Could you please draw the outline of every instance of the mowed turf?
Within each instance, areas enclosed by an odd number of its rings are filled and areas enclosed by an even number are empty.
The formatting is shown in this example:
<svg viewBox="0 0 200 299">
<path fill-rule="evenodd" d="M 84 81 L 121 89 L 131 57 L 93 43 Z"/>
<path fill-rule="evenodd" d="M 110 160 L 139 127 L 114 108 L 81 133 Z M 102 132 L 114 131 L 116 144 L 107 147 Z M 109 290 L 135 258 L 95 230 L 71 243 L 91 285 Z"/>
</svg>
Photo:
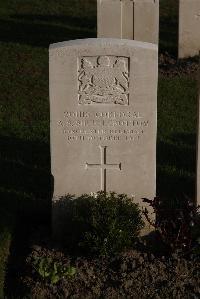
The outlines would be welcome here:
<svg viewBox="0 0 200 299">
<path fill-rule="evenodd" d="M 51 180 L 50 168 L 49 125 L 48 70 L 48 47 L 50 43 L 80 38 L 96 37 L 96 0 L 56 0 L 8 0 L 0 2 L 0 135 L 0 212 L 1 216 L 0 227 L 0 298 L 3 297 L 3 287 L 6 274 L 6 260 L 12 261 L 15 257 L 15 245 L 20 243 L 26 244 L 26 238 L 32 228 L 40 223 L 50 223 Z M 197 88 L 195 79 L 188 76 L 167 79 L 162 77 L 159 79 L 158 96 L 158 144 L 157 148 L 158 172 L 157 186 L 158 192 L 168 200 L 184 193 L 194 198 L 195 182 L 195 149 L 197 109 Z M 166 50 L 175 56 L 177 39 L 177 6 L 176 1 L 161 0 L 161 40 L 160 44 L 162 51 Z"/>
</svg>

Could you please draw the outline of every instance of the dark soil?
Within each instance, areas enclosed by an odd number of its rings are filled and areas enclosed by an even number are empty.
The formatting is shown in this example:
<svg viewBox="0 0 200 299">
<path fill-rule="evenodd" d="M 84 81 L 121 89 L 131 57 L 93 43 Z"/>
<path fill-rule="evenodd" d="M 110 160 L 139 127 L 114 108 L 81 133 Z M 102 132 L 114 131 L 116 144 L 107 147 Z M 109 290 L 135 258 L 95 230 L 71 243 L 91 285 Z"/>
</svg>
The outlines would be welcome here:
<svg viewBox="0 0 200 299">
<path fill-rule="evenodd" d="M 197 73 L 199 65 L 199 57 L 188 58 L 184 59 L 178 59 L 178 60 L 172 56 L 170 56 L 167 52 L 159 55 L 159 75 L 171 78 L 177 76 L 187 75 L 188 76 L 195 77 Z"/>
<path fill-rule="evenodd" d="M 35 246 L 26 261 L 26 272 L 21 279 L 24 286 L 30 295 L 30 298 L 112 298 L 174 298 L 178 299 L 191 298 L 195 299 L 200 298 L 200 255 L 191 255 L 187 257 L 180 257 L 177 253 L 169 257 L 159 257 L 136 250 L 132 250 L 110 258 L 103 257 L 99 258 L 88 258 L 80 257 L 73 259 L 59 251 L 47 249 L 43 247 Z M 61 262 L 63 266 L 73 265 L 76 269 L 76 274 L 72 277 L 61 279 L 57 284 L 53 285 L 46 279 L 41 278 L 35 270 L 33 266 L 33 260 L 37 257 L 51 257 L 54 261 Z"/>
</svg>

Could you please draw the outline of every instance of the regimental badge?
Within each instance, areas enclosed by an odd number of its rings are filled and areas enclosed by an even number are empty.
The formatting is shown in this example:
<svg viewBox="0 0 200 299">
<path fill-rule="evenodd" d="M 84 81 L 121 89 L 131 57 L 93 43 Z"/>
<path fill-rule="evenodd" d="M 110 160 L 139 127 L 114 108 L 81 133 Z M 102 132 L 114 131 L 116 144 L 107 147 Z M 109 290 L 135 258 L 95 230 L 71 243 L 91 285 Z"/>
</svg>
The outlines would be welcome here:
<svg viewBox="0 0 200 299">
<path fill-rule="evenodd" d="M 108 104 L 129 105 L 129 58 L 125 57 L 113 56 L 99 56 L 97 57 L 83 57 L 79 58 L 78 65 L 78 103 L 82 105 L 89 104 Z"/>
</svg>

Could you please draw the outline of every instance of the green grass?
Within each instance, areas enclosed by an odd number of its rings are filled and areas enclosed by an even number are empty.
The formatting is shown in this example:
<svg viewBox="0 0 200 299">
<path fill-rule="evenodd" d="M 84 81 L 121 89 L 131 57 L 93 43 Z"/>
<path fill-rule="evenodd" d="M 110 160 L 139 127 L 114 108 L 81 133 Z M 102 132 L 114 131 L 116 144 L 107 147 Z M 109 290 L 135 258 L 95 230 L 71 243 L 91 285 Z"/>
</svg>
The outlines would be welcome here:
<svg viewBox="0 0 200 299">
<path fill-rule="evenodd" d="M 157 151 L 157 193 L 163 196 L 171 196 L 175 197 L 180 196 L 184 193 L 188 196 L 194 198 L 195 194 L 195 190 L 196 140 L 197 114 L 197 85 L 196 80 L 186 76 L 184 77 L 177 77 L 169 79 L 163 78 L 159 80 L 158 97 L 158 128 Z"/>
<path fill-rule="evenodd" d="M 10 250 L 10 243 L 15 244 L 17 237 L 21 243 L 26 243 L 26 236 L 36 224 L 50 221 L 51 184 L 50 165 L 49 132 L 48 65 L 48 47 L 50 43 L 79 38 L 96 37 L 96 0 L 19 0 L 0 1 L 0 133 L 0 168 L 1 172 L 0 189 L 0 211 L 2 220 L 0 222 L 0 298 L 2 297 L 6 265 Z M 194 79 L 186 77 L 168 79 L 160 78 L 159 82 L 158 103 L 158 193 L 167 197 L 183 192 L 194 197 L 195 169 L 195 143 L 196 121 L 196 83 Z M 160 0 L 161 12 L 160 49 L 175 54 L 177 50 L 177 8 L 175 0 Z M 9 259 L 14 259 L 13 252 Z"/>
<path fill-rule="evenodd" d="M 15 258 L 13 251 L 10 247 L 11 242 L 16 246 L 26 243 L 26 237 L 35 223 L 50 222 L 51 187 L 49 141 L 49 110 L 48 87 L 48 48 L 50 43 L 77 38 L 95 37 L 96 31 L 95 27 L 96 9 L 95 5 L 90 5 L 93 1 L 78 1 L 74 0 L 60 1 L 46 0 L 41 1 L 35 0 L 8 0 L 0 3 L 0 103 L 0 167 L 1 171 L 0 190 L 0 211 L 2 220 L 0 224 L 0 298 L 3 298 L 3 293 L 6 265 L 10 253 L 9 261 Z M 14 225 L 12 219 L 16 219 L 17 226 Z"/>
<path fill-rule="evenodd" d="M 160 36 L 160 42 L 159 46 L 161 52 L 168 52 L 173 55 L 176 56 L 178 52 L 177 46 L 178 44 L 178 14 L 179 0 L 160 0 L 160 22 L 159 26 Z"/>
</svg>

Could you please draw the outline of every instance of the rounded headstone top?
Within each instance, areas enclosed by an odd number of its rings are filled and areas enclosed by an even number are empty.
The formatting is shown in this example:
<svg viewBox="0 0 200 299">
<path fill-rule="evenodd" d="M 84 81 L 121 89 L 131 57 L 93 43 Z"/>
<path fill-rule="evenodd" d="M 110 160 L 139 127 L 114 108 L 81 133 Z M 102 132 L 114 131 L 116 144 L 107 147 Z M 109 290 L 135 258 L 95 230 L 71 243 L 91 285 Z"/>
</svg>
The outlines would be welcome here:
<svg viewBox="0 0 200 299">
<path fill-rule="evenodd" d="M 111 46 L 109 47 L 116 46 L 123 46 L 136 48 L 140 48 L 152 50 L 158 50 L 158 46 L 155 44 L 144 42 L 133 40 L 124 39 L 112 38 L 90 38 L 88 39 L 81 39 L 66 41 L 51 44 L 49 48 L 50 50 L 52 49 L 56 49 L 66 47 L 75 47 L 100 46 Z"/>
</svg>

